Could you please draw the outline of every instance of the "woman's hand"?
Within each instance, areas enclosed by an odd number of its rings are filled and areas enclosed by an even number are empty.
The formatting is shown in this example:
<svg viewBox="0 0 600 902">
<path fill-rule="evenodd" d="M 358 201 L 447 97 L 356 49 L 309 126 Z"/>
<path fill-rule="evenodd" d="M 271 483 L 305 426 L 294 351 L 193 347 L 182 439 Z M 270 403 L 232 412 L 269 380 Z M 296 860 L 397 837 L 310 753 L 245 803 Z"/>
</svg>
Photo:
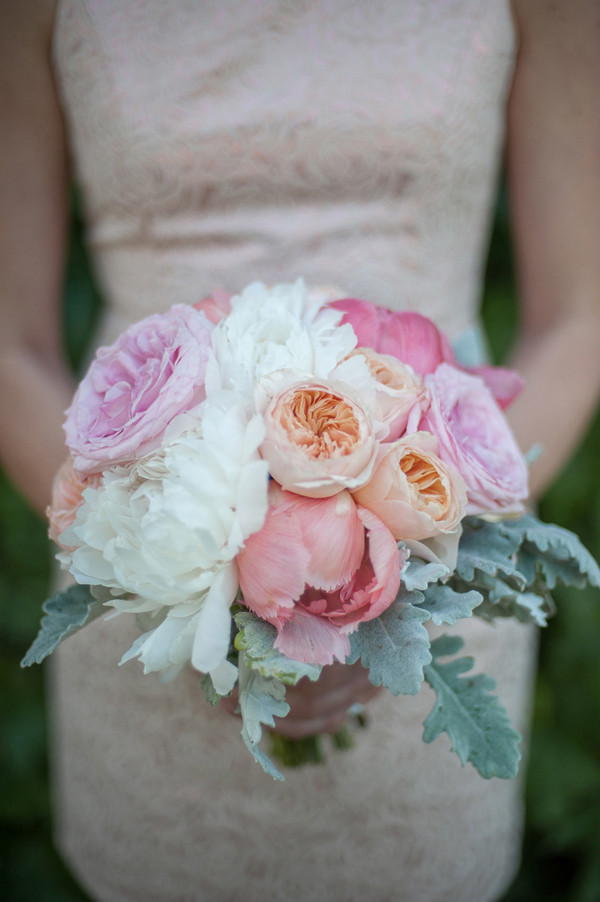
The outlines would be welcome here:
<svg viewBox="0 0 600 902">
<path fill-rule="evenodd" d="M 334 732 L 341 727 L 347 717 L 349 708 L 356 703 L 364 704 L 380 692 L 380 688 L 375 687 L 369 682 L 368 671 L 359 663 L 352 665 L 335 664 L 324 667 L 318 681 L 314 682 L 304 677 L 296 686 L 288 687 L 286 693 L 286 700 L 290 706 L 290 711 L 285 718 L 276 718 L 276 732 L 293 739 L 300 739 L 308 736 L 326 732 Z M 238 702 L 237 689 L 231 696 L 222 700 L 221 704 L 229 713 L 235 714 Z"/>
</svg>

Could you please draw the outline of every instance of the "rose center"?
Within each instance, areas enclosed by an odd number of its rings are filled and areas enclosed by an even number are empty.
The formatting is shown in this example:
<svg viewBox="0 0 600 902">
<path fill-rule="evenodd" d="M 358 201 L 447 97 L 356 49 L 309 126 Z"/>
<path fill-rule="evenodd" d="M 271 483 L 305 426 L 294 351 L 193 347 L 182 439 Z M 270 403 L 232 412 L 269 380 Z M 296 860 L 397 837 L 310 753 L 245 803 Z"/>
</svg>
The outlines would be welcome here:
<svg viewBox="0 0 600 902">
<path fill-rule="evenodd" d="M 383 358 L 376 354 L 366 355 L 362 355 L 359 349 L 351 353 L 354 355 L 360 354 L 364 357 L 371 375 L 378 383 L 394 390 L 402 390 L 408 387 L 408 381 L 404 372 L 399 366 L 393 369 Z"/>
<path fill-rule="evenodd" d="M 430 462 L 414 454 L 407 454 L 399 461 L 399 466 L 409 482 L 425 505 L 437 504 L 443 507 L 448 497 L 440 474 Z"/>
<path fill-rule="evenodd" d="M 324 390 L 312 389 L 304 389 L 294 392 L 286 402 L 282 414 L 282 423 L 293 439 L 294 443 L 300 446 L 312 457 L 322 457 L 343 456 L 352 452 L 359 438 L 360 429 L 358 420 L 350 404 L 338 396 Z"/>
</svg>

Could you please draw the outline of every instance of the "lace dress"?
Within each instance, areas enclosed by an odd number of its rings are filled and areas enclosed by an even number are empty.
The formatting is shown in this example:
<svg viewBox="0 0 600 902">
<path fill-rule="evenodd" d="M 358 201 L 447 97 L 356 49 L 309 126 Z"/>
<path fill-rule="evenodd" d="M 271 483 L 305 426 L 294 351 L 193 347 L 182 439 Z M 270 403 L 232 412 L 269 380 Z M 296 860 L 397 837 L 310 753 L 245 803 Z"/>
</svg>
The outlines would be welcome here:
<svg viewBox="0 0 600 902">
<path fill-rule="evenodd" d="M 193 302 L 217 286 L 233 291 L 258 278 L 270 283 L 304 277 L 308 283 L 342 285 L 349 295 L 428 314 L 455 338 L 474 326 L 503 132 L 504 106 L 514 59 L 514 38 L 508 0 L 262 0 L 254 3 L 229 0 L 61 0 L 55 25 L 54 58 L 78 178 L 84 191 L 90 245 L 109 307 L 98 341 L 112 340 L 128 322 L 177 302 Z M 426 686 L 416 698 L 381 693 L 369 706 L 369 723 L 350 752 L 331 752 L 327 766 L 288 771 L 282 785 L 263 774 L 242 745 L 237 719 L 207 705 L 192 669 L 166 687 L 136 662 L 115 666 L 137 633 L 132 621 L 98 621 L 62 645 L 52 669 L 57 842 L 90 896 L 102 902 L 185 902 L 231 900 L 373 900 L 485 902 L 499 897 L 518 864 L 521 821 L 520 782 L 485 781 L 469 766 L 462 768 L 445 736 L 426 746 L 420 736 L 434 697 Z M 526 725 L 535 634 L 509 622 L 495 628 L 475 620 L 458 628 L 481 669 L 493 675 L 514 723 Z"/>
</svg>

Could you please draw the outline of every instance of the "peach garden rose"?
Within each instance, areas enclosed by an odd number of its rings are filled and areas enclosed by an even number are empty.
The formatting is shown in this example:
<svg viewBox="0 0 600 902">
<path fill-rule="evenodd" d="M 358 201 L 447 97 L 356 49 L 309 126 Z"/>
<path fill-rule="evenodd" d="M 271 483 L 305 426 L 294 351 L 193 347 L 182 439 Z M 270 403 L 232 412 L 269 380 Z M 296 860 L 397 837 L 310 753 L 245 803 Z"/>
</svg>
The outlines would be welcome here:
<svg viewBox="0 0 600 902">
<path fill-rule="evenodd" d="M 101 478 L 100 474 L 92 474 L 88 477 L 78 474 L 74 468 L 72 458 L 70 454 L 56 473 L 53 484 L 51 504 L 46 508 L 46 514 L 49 520 L 49 538 L 61 547 L 65 548 L 59 537 L 74 523 L 77 512 L 83 501 L 83 493 L 86 487 L 98 488 Z"/>
<path fill-rule="evenodd" d="M 384 441 L 391 442 L 399 438 L 407 431 L 413 431 L 429 405 L 429 397 L 422 378 L 409 366 L 391 355 L 378 353 L 369 348 L 358 347 L 350 356 L 361 356 L 366 362 L 370 373 L 376 381 L 376 392 L 375 397 L 376 417 L 389 429 Z"/>
<path fill-rule="evenodd" d="M 443 462 L 437 453 L 439 441 L 428 432 L 417 432 L 392 443 L 381 446 L 374 474 L 370 482 L 354 493 L 355 500 L 375 514 L 387 526 L 398 541 L 412 539 L 420 541 L 445 533 L 455 532 L 464 514 L 467 498 L 464 480 L 454 468 Z"/>
<path fill-rule="evenodd" d="M 272 477 L 287 490 L 311 497 L 326 497 L 347 489 L 355 489 L 367 482 L 372 472 L 378 445 L 374 424 L 369 414 L 357 401 L 335 384 L 311 379 L 294 382 L 274 396 L 265 411 L 266 437 L 260 449 L 263 458 L 267 460 Z"/>
</svg>

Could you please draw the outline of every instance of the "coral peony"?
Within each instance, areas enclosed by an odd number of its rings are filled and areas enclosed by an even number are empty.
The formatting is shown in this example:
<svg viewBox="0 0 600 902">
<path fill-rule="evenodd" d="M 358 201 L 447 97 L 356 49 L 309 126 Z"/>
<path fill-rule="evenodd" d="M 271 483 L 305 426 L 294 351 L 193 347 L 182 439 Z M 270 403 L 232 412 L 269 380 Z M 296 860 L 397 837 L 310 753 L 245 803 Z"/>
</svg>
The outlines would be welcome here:
<svg viewBox="0 0 600 902">
<path fill-rule="evenodd" d="M 348 492 L 342 492 L 334 497 L 314 499 L 294 495 L 273 484 L 270 489 L 270 510 L 263 529 L 248 539 L 244 548 L 237 556 L 240 584 L 245 604 L 258 615 L 274 624 L 278 630 L 276 645 L 287 656 L 308 663 L 330 664 L 336 658 L 343 662 L 349 653 L 349 635 L 360 623 L 377 617 L 392 603 L 399 589 L 401 572 L 407 553 L 400 550 L 388 529 L 371 513 L 356 505 Z"/>
</svg>

